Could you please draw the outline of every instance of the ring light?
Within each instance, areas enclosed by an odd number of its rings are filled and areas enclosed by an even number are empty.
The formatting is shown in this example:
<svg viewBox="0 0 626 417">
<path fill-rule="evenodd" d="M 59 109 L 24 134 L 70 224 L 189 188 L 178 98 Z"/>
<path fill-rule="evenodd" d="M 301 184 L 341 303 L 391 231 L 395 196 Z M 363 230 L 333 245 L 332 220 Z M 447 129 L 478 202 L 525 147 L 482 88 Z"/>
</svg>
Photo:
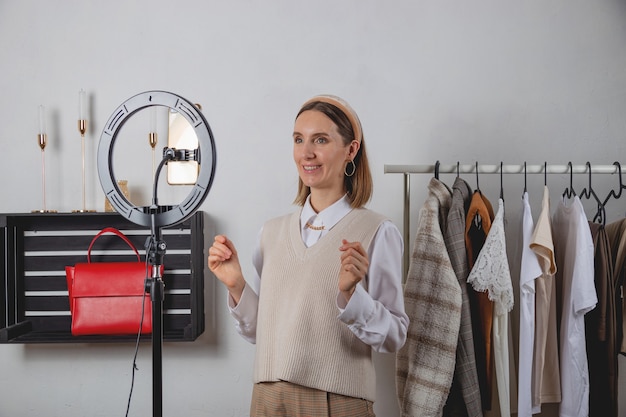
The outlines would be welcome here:
<svg viewBox="0 0 626 417">
<path fill-rule="evenodd" d="M 156 226 L 163 227 L 176 224 L 189 218 L 202 203 L 206 197 L 210 188 L 215 174 L 216 156 L 213 136 L 209 124 L 194 104 L 182 97 L 175 94 L 163 91 L 148 91 L 136 95 L 127 100 L 116 109 L 106 123 L 100 138 L 97 160 L 99 178 L 106 197 L 117 212 L 135 224 L 146 226 L 151 226 L 153 219 Z M 156 214 L 149 211 L 147 207 L 138 207 L 133 205 L 118 188 L 113 168 L 112 158 L 115 141 L 121 128 L 128 119 L 138 111 L 151 106 L 163 106 L 177 111 L 189 122 L 198 138 L 199 154 L 195 156 L 200 168 L 196 182 L 187 196 L 179 205 L 159 207 Z"/>
<path fill-rule="evenodd" d="M 151 265 L 152 276 L 146 279 L 146 292 L 150 293 L 152 308 L 153 404 L 153 417 L 162 417 L 162 361 L 164 284 L 161 274 L 166 247 L 165 243 L 161 238 L 161 228 L 179 223 L 190 217 L 206 198 L 214 177 L 216 156 L 213 137 L 209 126 L 202 114 L 194 104 L 177 95 L 162 91 L 148 91 L 132 97 L 120 105 L 109 118 L 101 135 L 98 152 L 98 174 L 106 197 L 119 214 L 136 224 L 151 228 L 151 236 L 146 242 L 146 262 Z M 121 128 L 130 117 L 140 110 L 152 106 L 163 106 L 175 110 L 187 120 L 194 130 L 198 140 L 198 149 L 183 149 L 165 148 L 159 168 L 155 175 L 153 203 L 148 207 L 136 207 L 119 191 L 113 170 L 112 158 L 115 141 Z M 196 181 L 187 197 L 178 206 L 158 206 L 156 196 L 158 177 L 162 166 L 170 161 L 191 160 L 197 161 L 200 167 Z"/>
</svg>

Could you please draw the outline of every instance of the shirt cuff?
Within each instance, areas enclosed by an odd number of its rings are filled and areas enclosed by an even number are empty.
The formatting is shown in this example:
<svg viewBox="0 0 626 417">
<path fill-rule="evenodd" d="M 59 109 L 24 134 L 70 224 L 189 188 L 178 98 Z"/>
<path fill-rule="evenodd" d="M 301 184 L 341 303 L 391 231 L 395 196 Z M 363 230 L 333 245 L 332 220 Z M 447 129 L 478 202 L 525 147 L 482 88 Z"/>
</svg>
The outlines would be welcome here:
<svg viewBox="0 0 626 417">
<path fill-rule="evenodd" d="M 358 328 L 365 326 L 374 313 L 375 307 L 374 301 L 369 294 L 361 285 L 357 285 L 349 301 L 346 303 L 345 299 L 341 293 L 338 294 L 337 299 L 337 306 L 340 312 L 339 317 L 338 315 L 339 320 L 351 327 Z"/>
<path fill-rule="evenodd" d="M 244 322 L 249 322 L 249 320 L 255 316 L 255 312 L 252 307 L 256 305 L 251 298 L 257 297 L 253 290 L 246 283 L 243 290 L 238 304 L 236 304 L 234 299 L 229 292 L 227 293 L 228 301 L 228 307 L 231 314 L 237 321 Z"/>
</svg>

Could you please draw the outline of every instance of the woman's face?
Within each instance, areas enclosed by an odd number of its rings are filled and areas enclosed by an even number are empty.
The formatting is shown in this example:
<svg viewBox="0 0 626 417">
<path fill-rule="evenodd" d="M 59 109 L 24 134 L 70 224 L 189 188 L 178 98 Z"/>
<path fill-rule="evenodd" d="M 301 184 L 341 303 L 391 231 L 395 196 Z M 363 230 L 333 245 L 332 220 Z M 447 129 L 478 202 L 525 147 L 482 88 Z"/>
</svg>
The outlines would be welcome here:
<svg viewBox="0 0 626 417">
<path fill-rule="evenodd" d="M 305 186 L 310 187 L 312 192 L 323 191 L 336 194 L 339 196 L 345 193 L 344 186 L 344 172 L 347 161 L 352 160 L 358 149 L 358 142 L 354 141 L 348 146 L 344 145 L 344 141 L 333 121 L 323 113 L 315 110 L 309 110 L 301 113 L 296 119 L 293 136 L 294 142 L 293 155 L 301 179 Z"/>
</svg>

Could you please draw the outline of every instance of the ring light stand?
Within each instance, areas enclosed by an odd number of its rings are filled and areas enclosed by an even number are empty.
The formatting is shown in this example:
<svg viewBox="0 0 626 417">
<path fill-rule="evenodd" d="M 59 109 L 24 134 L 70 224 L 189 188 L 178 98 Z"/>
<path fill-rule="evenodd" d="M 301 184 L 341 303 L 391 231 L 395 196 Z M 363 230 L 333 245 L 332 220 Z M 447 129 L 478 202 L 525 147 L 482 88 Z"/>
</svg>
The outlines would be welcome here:
<svg viewBox="0 0 626 417">
<path fill-rule="evenodd" d="M 193 103 L 175 94 L 162 91 L 148 91 L 132 97 L 120 105 L 113 113 L 107 122 L 100 138 L 97 160 L 99 178 L 106 197 L 119 214 L 134 223 L 151 229 L 151 236 L 146 243 L 147 261 L 151 268 L 151 277 L 146 280 L 146 291 L 151 294 L 152 310 L 153 402 L 153 416 L 158 417 L 162 416 L 162 362 L 164 285 L 161 274 L 166 249 L 166 245 L 161 236 L 161 228 L 179 223 L 190 217 L 199 207 L 207 196 L 215 174 L 216 155 L 212 132 L 205 118 Z M 199 148 L 194 150 L 164 148 L 163 158 L 155 174 L 153 200 L 149 207 L 135 207 L 119 189 L 113 170 L 113 149 L 118 133 L 126 121 L 138 111 L 151 106 L 163 106 L 177 111 L 188 121 L 197 135 Z M 199 165 L 198 177 L 189 194 L 178 206 L 159 206 L 156 201 L 157 181 L 161 168 L 170 161 L 191 161 L 197 161 Z"/>
</svg>

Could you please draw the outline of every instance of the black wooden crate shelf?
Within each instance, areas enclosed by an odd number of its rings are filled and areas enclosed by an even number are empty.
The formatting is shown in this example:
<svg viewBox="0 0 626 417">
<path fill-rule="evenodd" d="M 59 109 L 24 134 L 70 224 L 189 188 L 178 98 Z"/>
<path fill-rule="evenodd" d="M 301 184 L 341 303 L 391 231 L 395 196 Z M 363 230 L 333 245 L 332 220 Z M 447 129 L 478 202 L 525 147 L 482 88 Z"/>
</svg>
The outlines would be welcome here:
<svg viewBox="0 0 626 417">
<path fill-rule="evenodd" d="M 0 343 L 70 343 L 115 342 L 136 341 L 136 335 L 109 336 L 72 336 L 65 272 L 65 267 L 86 261 L 87 248 L 97 232 L 106 227 L 114 227 L 123 232 L 137 248 L 143 261 L 145 257 L 145 243 L 151 231 L 135 224 L 116 213 L 27 213 L 23 214 L 0 214 L 0 294 L 4 304 L 0 314 Z M 202 212 L 197 212 L 184 222 L 162 229 L 162 238 L 167 246 L 164 261 L 165 296 L 163 306 L 163 341 L 193 341 L 204 332 L 204 224 Z M 118 237 L 108 234 L 100 237 L 92 250 L 92 262 L 136 261 L 136 257 L 131 249 Z M 141 339 L 150 340 L 151 335 L 142 335 Z"/>
</svg>

